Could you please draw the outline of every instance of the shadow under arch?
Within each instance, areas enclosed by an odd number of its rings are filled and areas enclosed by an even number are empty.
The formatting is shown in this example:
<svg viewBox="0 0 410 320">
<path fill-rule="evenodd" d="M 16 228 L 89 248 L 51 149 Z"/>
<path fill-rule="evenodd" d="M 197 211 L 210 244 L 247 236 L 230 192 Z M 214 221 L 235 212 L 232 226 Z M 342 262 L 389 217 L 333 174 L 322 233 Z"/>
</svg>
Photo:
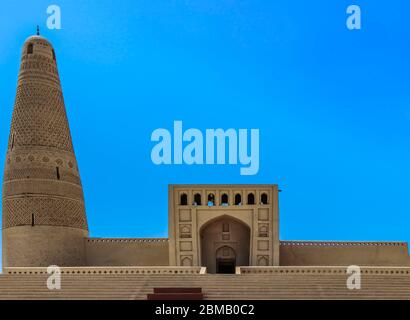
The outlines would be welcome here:
<svg viewBox="0 0 410 320">
<path fill-rule="evenodd" d="M 200 235 L 205 227 L 206 228 L 209 224 L 210 224 L 223 218 L 230 219 L 231 219 L 245 225 L 246 226 L 250 229 L 251 227 L 248 223 L 240 218 L 234 216 L 229 214 L 223 214 L 218 216 L 217 216 L 205 221 L 200 227 L 199 230 Z"/>
<path fill-rule="evenodd" d="M 199 231 L 201 252 L 201 265 L 207 267 L 208 273 L 235 273 L 235 266 L 249 266 L 250 256 L 250 240 L 251 228 L 242 220 L 227 214 L 223 214 L 208 221 L 201 226 Z"/>
</svg>

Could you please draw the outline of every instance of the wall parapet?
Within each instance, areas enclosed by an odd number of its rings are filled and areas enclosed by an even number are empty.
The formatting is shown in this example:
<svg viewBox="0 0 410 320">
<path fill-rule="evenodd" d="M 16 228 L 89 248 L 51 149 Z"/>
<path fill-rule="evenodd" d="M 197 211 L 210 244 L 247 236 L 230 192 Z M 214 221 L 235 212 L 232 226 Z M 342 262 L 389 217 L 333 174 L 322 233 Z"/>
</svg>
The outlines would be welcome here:
<svg viewBox="0 0 410 320">
<path fill-rule="evenodd" d="M 85 240 L 89 243 L 136 243 L 134 242 L 141 243 L 166 243 L 170 242 L 168 238 L 88 238 Z"/>
<path fill-rule="evenodd" d="M 354 242 L 356 241 L 280 241 L 280 246 L 318 246 L 325 247 L 323 246 L 336 247 L 340 247 L 363 246 L 407 246 L 407 242 L 374 242 L 370 241 L 368 242 L 360 241 Z"/>
<path fill-rule="evenodd" d="M 243 267 L 237 267 L 236 274 L 302 274 L 346 274 L 348 266 L 344 267 L 338 267 L 306 266 L 301 267 L 293 266 L 282 266 L 278 267 L 274 266 L 247 266 Z M 364 266 L 360 268 L 362 274 L 381 275 L 402 275 L 409 276 L 410 272 L 410 267 L 380 267 Z"/>
<path fill-rule="evenodd" d="M 190 274 L 206 274 L 206 268 L 202 267 L 169 267 L 165 266 L 157 267 L 147 267 L 142 267 L 60 267 L 61 274 L 84 275 L 92 275 L 123 274 Z M 29 275 L 48 274 L 47 269 L 39 267 L 35 268 L 17 267 L 12 268 L 3 268 L 3 274 L 22 275 Z"/>
</svg>

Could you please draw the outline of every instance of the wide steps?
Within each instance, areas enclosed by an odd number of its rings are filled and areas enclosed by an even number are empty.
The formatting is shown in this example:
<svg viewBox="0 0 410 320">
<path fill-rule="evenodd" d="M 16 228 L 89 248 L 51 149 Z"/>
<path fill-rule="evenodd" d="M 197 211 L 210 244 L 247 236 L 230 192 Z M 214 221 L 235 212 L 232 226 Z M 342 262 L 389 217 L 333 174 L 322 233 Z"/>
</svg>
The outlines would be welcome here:
<svg viewBox="0 0 410 320">
<path fill-rule="evenodd" d="M 177 299 L 235 299 L 239 300 L 260 299 L 410 299 L 410 276 L 406 274 L 364 274 L 361 279 L 362 289 L 358 290 L 348 290 L 346 285 L 347 275 L 338 273 L 314 274 L 277 273 L 269 274 L 257 274 L 228 275 L 170 274 L 62 274 L 61 290 L 48 290 L 46 286 L 47 274 L 15 275 L 6 274 L 0 275 L 0 299 L 145 299 L 154 293 L 154 297 L 163 300 L 170 298 Z M 188 288 L 192 292 L 183 292 Z"/>
</svg>

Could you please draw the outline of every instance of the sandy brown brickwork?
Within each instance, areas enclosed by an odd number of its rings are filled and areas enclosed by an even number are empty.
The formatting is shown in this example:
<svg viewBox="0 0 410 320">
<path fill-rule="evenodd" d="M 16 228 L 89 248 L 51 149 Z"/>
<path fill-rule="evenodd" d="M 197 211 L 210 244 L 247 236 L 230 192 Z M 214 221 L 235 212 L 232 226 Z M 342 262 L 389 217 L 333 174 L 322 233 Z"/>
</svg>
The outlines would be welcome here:
<svg viewBox="0 0 410 320">
<path fill-rule="evenodd" d="M 168 238 L 89 238 L 85 241 L 87 260 L 87 265 L 92 266 L 169 266 L 169 253 Z"/>
<path fill-rule="evenodd" d="M 85 266 L 84 249 L 84 239 L 87 235 L 87 231 L 82 229 L 65 227 L 51 226 L 20 226 L 11 228 L 3 229 L 3 266 L 24 267 L 29 267 L 38 266 L 47 267 L 51 265 L 66 266 Z"/>
<path fill-rule="evenodd" d="M 349 265 L 370 266 L 410 266 L 410 258 L 408 254 L 408 246 L 406 242 L 359 242 L 337 241 L 280 241 L 280 266 L 345 266 Z"/>
<path fill-rule="evenodd" d="M 33 265 L 50 265 L 57 261 L 63 265 L 75 263 L 81 265 L 85 263 L 84 237 L 88 235 L 82 186 L 74 151 L 57 68 L 56 57 L 53 47 L 47 40 L 39 36 L 34 36 L 27 39 L 23 47 L 16 97 L 13 112 L 3 182 L 3 234 L 4 266 L 20 266 L 23 262 L 21 255 L 25 255 L 24 264 Z M 60 250 L 53 250 L 53 255 L 49 254 L 50 247 L 47 235 L 42 236 L 40 226 L 71 228 L 61 237 L 55 237 L 56 245 L 67 249 L 67 243 L 81 243 L 79 249 L 68 255 Z M 24 238 L 18 235 L 21 226 L 26 226 Z M 10 251 L 18 251 L 20 255 L 15 255 Z M 26 259 L 33 255 L 32 261 Z M 82 230 L 77 232 L 71 229 Z M 34 258 L 36 253 L 40 256 Z M 65 262 L 67 256 L 71 257 Z"/>
<path fill-rule="evenodd" d="M 6 200 L 4 200 L 3 207 L 9 214 L 3 216 L 3 228 L 9 228 L 14 226 L 31 225 L 33 222 L 33 227 L 40 225 L 73 227 L 83 229 L 85 228 L 86 224 L 84 213 L 84 205 L 81 201 L 60 197 L 52 197 L 48 195 L 44 195 L 42 196 L 32 196 L 18 197 L 14 198 L 10 197 Z M 37 212 L 32 220 L 32 212 Z M 65 213 L 69 211 L 69 215 Z"/>
<path fill-rule="evenodd" d="M 242 185 L 236 184 L 230 185 L 214 184 L 194 185 L 170 185 L 168 194 L 169 210 L 169 253 L 170 265 L 187 266 L 204 266 L 208 268 L 208 272 L 213 273 L 228 268 L 232 271 L 236 266 L 244 265 L 265 266 L 279 266 L 279 216 L 278 185 L 261 184 L 255 185 L 250 184 Z"/>
</svg>

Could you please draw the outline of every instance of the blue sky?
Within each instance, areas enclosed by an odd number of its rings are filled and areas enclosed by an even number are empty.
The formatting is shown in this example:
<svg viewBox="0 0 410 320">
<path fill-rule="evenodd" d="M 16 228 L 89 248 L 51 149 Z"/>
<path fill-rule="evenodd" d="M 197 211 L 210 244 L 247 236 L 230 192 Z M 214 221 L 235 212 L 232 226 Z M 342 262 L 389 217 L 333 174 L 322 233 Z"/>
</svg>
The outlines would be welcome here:
<svg viewBox="0 0 410 320">
<path fill-rule="evenodd" d="M 288 240 L 394 240 L 409 241 L 410 211 L 410 22 L 406 14 L 410 8 L 408 1 L 304 1 L 166 0 L 80 1 L 38 1 L 6 0 L 0 3 L 0 151 L 0 167 L 4 167 L 4 162 L 18 73 L 21 46 L 26 38 L 34 33 L 36 24 L 40 24 L 42 34 L 52 42 L 55 48 L 67 111 L 83 184 L 91 237 L 167 237 L 167 185 L 173 183 L 277 183 L 283 191 L 280 195 L 280 238 Z M 256 176 L 240 176 L 238 166 L 155 166 L 151 161 L 151 133 L 158 128 L 172 129 L 173 120 L 182 120 L 186 128 L 256 128 L 260 130 L 260 170 Z M 362 30 L 351 31 L 346 28 L 346 7 L 351 4 L 361 5 L 362 13 Z M 58 4 L 62 11 L 62 30 L 48 30 L 46 8 L 51 4 Z"/>
</svg>

